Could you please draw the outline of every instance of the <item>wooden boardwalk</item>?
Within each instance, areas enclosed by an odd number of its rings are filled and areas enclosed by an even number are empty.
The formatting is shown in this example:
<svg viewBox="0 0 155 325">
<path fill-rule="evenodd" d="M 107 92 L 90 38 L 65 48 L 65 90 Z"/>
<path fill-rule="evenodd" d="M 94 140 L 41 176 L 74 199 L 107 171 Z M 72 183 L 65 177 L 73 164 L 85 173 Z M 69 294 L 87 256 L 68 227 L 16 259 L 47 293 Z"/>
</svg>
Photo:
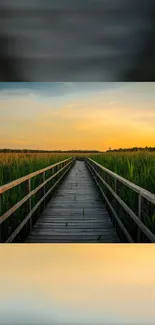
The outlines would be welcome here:
<svg viewBox="0 0 155 325">
<path fill-rule="evenodd" d="M 37 221 L 25 242 L 34 243 L 59 243 L 63 242 L 70 243 L 86 242 L 91 243 L 115 243 L 120 242 L 119 238 L 108 214 L 105 206 L 100 197 L 99 193 L 87 167 L 83 161 L 78 161 L 78 159 L 64 180 L 56 191 L 54 195 Z"/>
<path fill-rule="evenodd" d="M 155 212 L 155 194 L 152 193 L 117 174 L 101 165 L 88 156 L 80 157 L 72 156 L 67 159 L 63 160 L 10 182 L 0 186 L 0 207 L 2 207 L 2 211 L 0 211 L 0 243 L 20 242 L 37 243 L 76 243 L 80 242 L 95 243 L 114 243 L 118 242 L 141 243 L 155 243 L 154 223 L 150 223 Z M 9 206 L 7 212 L 5 207 L 3 197 L 6 193 L 9 203 L 10 190 L 19 186 L 23 184 L 22 192 L 24 196 Z M 129 206 L 127 200 L 122 199 L 120 188 L 121 185 L 126 186 L 137 198 L 137 203 L 133 201 L 133 207 Z M 39 214 L 47 202 L 49 202 L 40 217 Z M 110 218 L 111 215 L 118 232 L 114 228 Z M 37 180 L 34 188 L 32 179 Z M 105 207 L 108 206 L 109 216 Z M 135 203 L 137 207 L 137 213 L 134 207 Z M 113 179 L 113 185 L 111 184 L 110 179 Z M 144 200 L 148 203 L 143 205 Z M 53 198 L 49 201 L 49 196 Z M 31 199 L 35 197 L 35 202 Z M 120 211 L 121 206 L 122 214 Z M 2 213 L 4 207 L 4 212 Z"/>
</svg>

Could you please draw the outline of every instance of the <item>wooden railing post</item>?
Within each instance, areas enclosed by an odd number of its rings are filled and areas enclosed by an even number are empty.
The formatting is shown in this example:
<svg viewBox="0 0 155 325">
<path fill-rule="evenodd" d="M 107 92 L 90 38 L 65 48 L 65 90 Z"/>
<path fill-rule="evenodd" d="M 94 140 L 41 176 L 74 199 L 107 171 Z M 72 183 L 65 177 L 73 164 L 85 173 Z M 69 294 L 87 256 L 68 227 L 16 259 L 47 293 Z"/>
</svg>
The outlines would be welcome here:
<svg viewBox="0 0 155 325">
<path fill-rule="evenodd" d="M 54 174 L 55 173 L 57 173 L 58 167 L 59 166 L 55 166 Z M 56 182 L 58 177 L 58 176 L 56 176 L 55 179 Z"/>
<path fill-rule="evenodd" d="M 141 221 L 142 204 L 142 198 L 141 193 L 139 193 L 138 198 L 138 216 Z M 138 225 L 137 238 L 137 243 L 141 242 L 140 241 L 140 237 L 141 233 L 139 226 Z"/>
<path fill-rule="evenodd" d="M 90 162 L 90 167 L 93 168 L 94 168 L 97 173 L 97 166 L 95 164 L 91 163 Z M 94 171 L 93 170 L 92 168 L 92 172 L 93 174 L 96 178 L 97 180 L 98 178 Z"/>
<path fill-rule="evenodd" d="M 45 176 L 45 172 L 44 170 L 42 178 L 43 182 L 44 182 L 46 177 Z M 45 184 L 43 187 L 43 196 L 45 196 L 45 191 L 46 193 L 45 188 Z M 43 202 L 43 206 L 45 209 L 45 198 Z"/>
<path fill-rule="evenodd" d="M 117 193 L 117 179 L 116 178 L 114 179 L 115 183 L 115 193 Z"/>
<path fill-rule="evenodd" d="M 62 163 L 59 165 L 60 169 L 62 168 Z"/>
<path fill-rule="evenodd" d="M 100 167 L 98 165 L 98 170 L 97 171 L 100 176 L 101 176 L 101 174 Z M 99 177 L 98 181 L 100 188 L 101 186 L 101 181 Z"/>
<path fill-rule="evenodd" d="M 54 168 L 51 168 L 51 176 L 53 176 L 54 172 Z M 54 183 L 54 180 L 52 178 L 50 185 L 51 183 L 50 187 L 52 187 Z"/>
<path fill-rule="evenodd" d="M 27 181 L 27 189 L 28 195 L 31 191 L 31 179 L 30 177 Z M 31 212 L 32 206 L 32 201 L 31 196 L 28 200 L 28 212 Z M 32 216 L 29 220 L 29 231 L 31 231 L 32 227 Z"/>
<path fill-rule="evenodd" d="M 118 185 L 117 180 L 118 179 L 114 178 L 114 190 L 117 195 L 117 187 Z M 116 204 L 117 206 L 117 201 L 114 197 L 114 209 L 117 213 Z M 113 216 L 114 227 L 116 228 L 116 218 Z"/>
<path fill-rule="evenodd" d="M 0 217 L 2 214 L 2 196 L 0 193 Z M 2 241 L 2 224 L 0 224 L 0 244 Z"/>
</svg>

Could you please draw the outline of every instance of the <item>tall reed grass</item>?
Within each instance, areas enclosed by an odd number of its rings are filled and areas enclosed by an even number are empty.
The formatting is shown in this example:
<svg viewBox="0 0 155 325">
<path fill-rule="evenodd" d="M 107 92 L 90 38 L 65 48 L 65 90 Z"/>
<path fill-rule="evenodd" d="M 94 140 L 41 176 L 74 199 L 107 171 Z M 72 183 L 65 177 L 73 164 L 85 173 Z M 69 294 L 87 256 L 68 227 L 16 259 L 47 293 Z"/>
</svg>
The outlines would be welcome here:
<svg viewBox="0 0 155 325">
<path fill-rule="evenodd" d="M 64 160 L 70 157 L 71 155 L 58 154 L 34 153 L 29 153 L 25 154 L 21 153 L 15 154 L 17 153 L 0 153 L 0 186 L 4 184 L 19 178 L 28 174 L 56 163 L 62 160 Z"/>
<path fill-rule="evenodd" d="M 117 174 L 123 177 L 137 185 L 145 189 L 154 194 L 155 194 L 155 153 L 146 151 L 144 152 L 140 152 L 106 153 L 99 155 L 95 155 L 91 156 L 92 159 L 106 168 L 111 170 Z M 110 201 L 113 205 L 123 222 L 134 238 L 136 238 L 137 231 L 137 227 L 130 217 L 116 201 L 107 189 L 104 186 L 104 191 L 107 195 Z M 135 192 L 119 182 L 118 181 L 117 192 L 123 201 L 138 215 L 138 196 Z M 155 206 L 147 201 L 146 199 L 142 199 L 142 214 L 141 218 L 145 225 L 155 234 Z M 104 175 L 107 179 L 108 184 L 114 189 L 114 181 L 111 176 Z"/>
<path fill-rule="evenodd" d="M 72 155 L 59 154 L 33 153 L 21 154 L 23 153 L 0 153 L 0 186 L 5 184 L 36 171 L 44 168 L 66 159 Z M 3 193 L 0 197 L 0 216 L 2 215 L 12 207 L 18 202 L 27 194 L 27 189 L 25 182 Z M 1 236 L 3 235 L 4 242 L 12 232 L 18 226 L 28 213 L 28 206 L 27 201 L 13 214 L 1 225 Z M 32 190 L 42 183 L 42 174 L 36 176 L 31 179 L 31 190 Z M 40 190 L 31 198 L 32 209 L 37 202 L 38 202 L 42 194 Z M 49 186 L 53 185 L 53 181 L 52 181 L 46 185 L 46 189 L 48 192 Z M 51 170 L 46 172 L 46 179 L 51 176 Z"/>
<path fill-rule="evenodd" d="M 155 153 L 146 151 L 147 152 L 127 153 L 107 153 L 99 155 L 94 155 L 90 157 L 100 164 L 118 174 L 136 184 L 144 188 L 153 193 L 155 193 Z"/>
</svg>

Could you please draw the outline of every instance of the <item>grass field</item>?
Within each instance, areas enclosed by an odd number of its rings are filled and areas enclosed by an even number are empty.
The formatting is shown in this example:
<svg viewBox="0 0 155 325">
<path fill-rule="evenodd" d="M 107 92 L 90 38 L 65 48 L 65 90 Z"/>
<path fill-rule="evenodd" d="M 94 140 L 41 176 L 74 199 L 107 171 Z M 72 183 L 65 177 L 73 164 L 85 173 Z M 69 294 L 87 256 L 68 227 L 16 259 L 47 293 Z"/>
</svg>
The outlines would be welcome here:
<svg viewBox="0 0 155 325">
<path fill-rule="evenodd" d="M 100 155 L 92 155 L 94 156 L 90 157 L 100 164 L 134 183 L 148 190 L 153 193 L 155 193 L 155 152 L 149 153 L 151 152 L 145 151 L 147 152 L 140 152 L 134 153 L 130 152 L 126 153 L 107 153 Z"/>
<path fill-rule="evenodd" d="M 100 155 L 94 155 L 90 157 L 100 164 L 116 173 L 134 183 L 155 194 L 155 152 L 143 151 L 145 152 L 138 152 L 134 153 L 130 152 L 124 153 L 108 153 Z M 118 190 L 118 194 L 133 211 L 137 214 L 138 212 L 138 195 L 124 185 L 119 183 Z M 151 231 L 155 232 L 155 206 L 144 199 L 142 201 L 142 221 L 148 226 Z M 132 234 L 135 233 L 135 237 L 137 232 L 137 228 L 130 218 L 117 203 L 113 199 L 108 190 L 104 186 L 104 190 L 111 201 L 117 210 L 119 216 L 122 216 L 122 219 L 128 229 L 130 229 Z M 110 176 L 109 181 L 110 185 L 114 188 L 114 183 Z"/>
<path fill-rule="evenodd" d="M 19 178 L 35 171 L 41 169 L 65 159 L 69 158 L 72 155 L 59 154 L 33 153 L 29 153 L 25 154 L 21 153 L 15 154 L 17 153 L 0 153 L 0 186 L 11 181 Z"/>
<path fill-rule="evenodd" d="M 148 190 L 153 193 L 155 193 L 155 152 L 151 153 L 147 152 L 133 153 L 113 153 L 97 154 L 89 155 L 90 157 L 100 164 L 120 175 L 134 183 Z M 72 155 L 77 155 L 75 154 L 71 154 L 35 153 L 29 153 L 25 154 L 21 153 L 15 154 L 17 153 L 0 153 L 0 186 L 13 180 L 21 177 L 30 173 L 48 166 L 60 161 L 68 158 Z"/>
</svg>

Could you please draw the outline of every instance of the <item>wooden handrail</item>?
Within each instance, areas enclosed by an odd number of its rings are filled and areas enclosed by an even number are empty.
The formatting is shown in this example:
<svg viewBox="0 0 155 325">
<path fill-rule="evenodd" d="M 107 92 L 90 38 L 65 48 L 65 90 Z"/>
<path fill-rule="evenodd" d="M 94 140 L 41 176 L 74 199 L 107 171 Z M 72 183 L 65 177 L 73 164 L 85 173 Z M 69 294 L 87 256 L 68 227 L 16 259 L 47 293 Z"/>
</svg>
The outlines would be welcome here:
<svg viewBox="0 0 155 325">
<path fill-rule="evenodd" d="M 139 186 L 131 182 L 108 169 L 96 162 L 90 158 L 89 157 L 85 157 L 85 159 L 93 163 L 94 165 L 99 167 L 99 168 L 107 173 L 112 176 L 120 182 L 122 183 L 133 190 L 138 193 L 152 203 L 155 204 L 155 196 L 154 194 Z"/>
<path fill-rule="evenodd" d="M 140 231 L 142 231 L 147 237 L 151 242 L 155 242 L 155 236 L 145 225 L 141 220 L 141 198 L 142 196 L 152 203 L 155 204 L 155 195 L 136 185 L 130 182 L 124 178 L 109 170 L 97 163 L 93 160 L 87 157 L 85 157 L 87 164 L 88 162 L 88 167 L 92 169 L 96 176 L 96 177 L 92 174 L 96 182 L 99 187 L 101 192 L 113 214 L 118 223 L 119 223 L 120 227 L 128 240 L 128 241 L 133 242 L 133 239 L 132 239 L 124 225 L 120 222 L 118 222 L 118 218 L 119 218 L 116 212 L 109 201 L 101 188 L 99 182 L 98 183 L 97 179 L 101 180 L 99 181 L 106 186 L 113 196 L 119 203 L 129 215 L 137 225 L 138 227 L 137 241 L 139 242 L 140 235 Z M 119 181 L 124 184 L 128 187 L 132 189 L 139 194 L 138 201 L 138 216 L 134 213 L 112 188 L 103 178 L 94 167 L 98 167 L 101 170 L 103 170 L 112 176 Z"/>
<path fill-rule="evenodd" d="M 6 242 L 11 242 L 17 235 L 22 229 L 29 220 L 31 221 L 30 217 L 31 218 L 34 212 L 35 212 L 42 202 L 45 202 L 45 199 L 55 187 L 61 180 L 67 172 L 69 170 L 76 159 L 76 157 L 70 157 L 70 158 L 52 165 L 40 170 L 25 176 L 14 181 L 4 185 L 0 187 L 0 194 L 1 194 L 18 185 L 24 182 L 28 182 L 27 187 L 27 195 L 26 195 L 18 202 L 12 207 L 2 215 L 0 217 L 0 225 L 14 213 L 18 209 L 26 202 L 28 201 L 28 206 L 29 212 L 28 214 L 7 240 Z M 31 190 L 31 179 L 40 174 L 44 175 L 43 176 L 43 180 L 41 184 L 35 188 L 36 189 Z M 43 195 L 42 197 L 32 209 L 31 205 L 31 199 L 33 195 L 37 193 L 40 189 L 43 189 Z M 45 185 L 50 181 L 60 174 L 62 171 L 63 173 L 58 180 L 57 179 L 55 183 L 45 194 Z M 58 170 L 51 176 L 47 179 L 45 179 L 45 172 L 52 169 L 60 165 L 60 169 Z"/>
<path fill-rule="evenodd" d="M 75 159 L 75 157 L 71 157 L 63 161 L 56 163 L 45 168 L 29 174 L 25 176 L 8 183 L 4 185 L 0 186 L 0 194 L 1 194 L 18 185 L 36 176 L 53 168 L 60 165 L 61 164 L 71 160 Z"/>
<path fill-rule="evenodd" d="M 14 239 L 26 224 L 30 219 L 31 221 L 31 218 L 33 214 L 37 209 L 40 205 L 55 187 L 58 185 L 62 178 L 63 178 L 70 168 L 70 166 L 73 162 L 72 160 L 67 166 L 69 165 L 69 166 L 65 171 L 64 173 L 56 182 L 47 192 L 32 209 L 20 224 L 14 231 L 11 235 L 6 241 L 6 243 L 9 243 L 13 241 Z M 65 166 L 64 166 L 63 169 L 67 167 Z"/>
</svg>

